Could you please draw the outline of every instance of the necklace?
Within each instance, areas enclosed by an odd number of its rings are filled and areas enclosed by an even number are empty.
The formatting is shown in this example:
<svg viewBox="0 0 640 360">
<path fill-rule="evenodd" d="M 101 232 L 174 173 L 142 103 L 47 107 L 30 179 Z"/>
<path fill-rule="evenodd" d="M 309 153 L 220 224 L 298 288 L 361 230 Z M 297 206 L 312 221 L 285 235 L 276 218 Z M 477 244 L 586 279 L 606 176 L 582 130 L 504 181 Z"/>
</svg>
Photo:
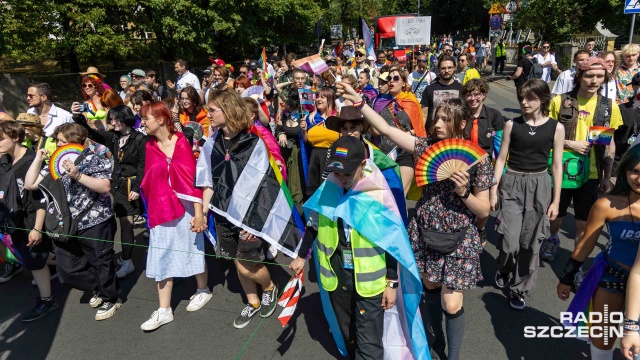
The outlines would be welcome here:
<svg viewBox="0 0 640 360">
<path fill-rule="evenodd" d="M 529 126 L 530 130 L 529 134 L 532 135 L 532 136 L 536 134 L 536 130 L 539 126 L 540 125 L 533 127 L 531 125 L 527 124 Z"/>
</svg>

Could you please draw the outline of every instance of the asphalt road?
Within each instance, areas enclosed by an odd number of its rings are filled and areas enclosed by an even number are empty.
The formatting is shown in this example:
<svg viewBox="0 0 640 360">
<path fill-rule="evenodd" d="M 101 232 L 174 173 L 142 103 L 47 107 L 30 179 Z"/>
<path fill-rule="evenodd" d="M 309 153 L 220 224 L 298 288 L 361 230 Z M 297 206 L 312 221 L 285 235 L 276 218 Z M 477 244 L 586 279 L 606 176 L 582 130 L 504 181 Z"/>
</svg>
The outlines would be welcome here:
<svg viewBox="0 0 640 360">
<path fill-rule="evenodd" d="M 24 324 L 19 319 L 33 306 L 37 291 L 31 284 L 31 275 L 26 271 L 7 283 L 0 285 L 0 359 L 176 359 L 333 359 L 337 353 L 321 308 L 317 284 L 307 279 L 305 292 L 289 325 L 284 329 L 277 320 L 278 311 L 269 319 L 254 318 L 246 328 L 240 330 L 233 328 L 232 323 L 242 309 L 244 300 L 233 266 L 229 261 L 208 257 L 209 285 L 213 290 L 214 297 L 202 310 L 190 314 L 185 309 L 196 288 L 194 278 L 181 279 L 175 282 L 172 304 L 176 320 L 151 333 L 143 333 L 139 327 L 158 306 L 155 282 L 144 275 L 145 251 L 142 247 L 136 249 L 134 256 L 136 271 L 121 282 L 123 305 L 112 319 L 98 322 L 93 319 L 95 311 L 88 306 L 89 295 L 76 290 L 70 290 L 54 280 L 53 294 L 61 309 L 36 322 Z M 558 300 L 555 294 L 557 278 L 573 247 L 573 219 L 570 214 L 565 219 L 560 236 L 561 244 L 556 260 L 540 269 L 536 288 L 523 311 L 512 310 L 505 295 L 493 285 L 497 239 L 493 231 L 489 230 L 489 241 L 481 257 L 484 280 L 478 284 L 478 288 L 465 293 L 466 330 L 462 353 L 462 359 L 589 359 L 589 345 L 574 339 L 524 339 L 523 326 L 558 325 L 559 313 L 569 305 Z M 492 83 L 486 105 L 499 109 L 508 119 L 519 113 L 512 82 L 497 81 Z M 286 264 L 290 261 L 280 254 L 270 269 L 274 279 L 283 287 L 290 277 Z M 592 257 L 599 252 L 606 240 L 603 235 Z M 146 240 L 139 234 L 138 239 L 144 245 Z M 616 351 L 615 359 L 622 359 L 620 352 Z"/>
</svg>

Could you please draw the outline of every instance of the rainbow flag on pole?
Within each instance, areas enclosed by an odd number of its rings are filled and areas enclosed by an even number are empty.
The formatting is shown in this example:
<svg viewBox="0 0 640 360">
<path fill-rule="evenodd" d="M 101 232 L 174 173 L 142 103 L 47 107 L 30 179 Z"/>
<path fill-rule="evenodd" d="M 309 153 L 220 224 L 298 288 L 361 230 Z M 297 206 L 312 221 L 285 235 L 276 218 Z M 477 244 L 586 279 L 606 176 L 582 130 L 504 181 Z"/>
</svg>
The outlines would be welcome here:
<svg viewBox="0 0 640 360">
<path fill-rule="evenodd" d="M 308 73 L 312 73 L 317 75 L 321 75 L 325 71 L 329 70 L 329 66 L 326 63 L 317 53 L 313 55 L 297 60 L 291 63 L 291 65 L 304 71 Z"/>
<path fill-rule="evenodd" d="M 588 130 L 589 130 L 588 135 L 588 142 L 594 145 L 609 145 L 611 142 L 614 136 L 615 129 L 601 126 L 590 126 Z"/>
<path fill-rule="evenodd" d="M 266 49 L 264 46 L 261 54 L 260 61 L 262 64 L 262 70 L 265 80 L 269 78 L 271 76 L 268 71 L 268 64 L 266 54 Z"/>
</svg>

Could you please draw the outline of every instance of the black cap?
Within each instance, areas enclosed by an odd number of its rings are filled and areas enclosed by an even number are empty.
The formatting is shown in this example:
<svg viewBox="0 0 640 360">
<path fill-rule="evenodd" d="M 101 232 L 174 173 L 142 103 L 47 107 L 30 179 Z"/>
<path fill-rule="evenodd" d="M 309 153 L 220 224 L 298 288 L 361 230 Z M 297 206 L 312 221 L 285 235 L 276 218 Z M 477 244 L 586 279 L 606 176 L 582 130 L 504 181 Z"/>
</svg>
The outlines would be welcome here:
<svg viewBox="0 0 640 360">
<path fill-rule="evenodd" d="M 205 75 L 211 74 L 212 70 L 212 66 L 208 66 L 203 72 L 203 74 L 207 74 Z"/>
<path fill-rule="evenodd" d="M 357 169 L 365 158 L 365 149 L 361 140 L 350 136 L 340 138 L 333 143 L 330 150 L 330 156 L 328 160 L 326 170 L 346 174 L 351 174 Z"/>
<path fill-rule="evenodd" d="M 255 70 L 259 68 L 259 64 L 257 60 L 250 60 L 248 64 L 250 70 Z"/>
</svg>

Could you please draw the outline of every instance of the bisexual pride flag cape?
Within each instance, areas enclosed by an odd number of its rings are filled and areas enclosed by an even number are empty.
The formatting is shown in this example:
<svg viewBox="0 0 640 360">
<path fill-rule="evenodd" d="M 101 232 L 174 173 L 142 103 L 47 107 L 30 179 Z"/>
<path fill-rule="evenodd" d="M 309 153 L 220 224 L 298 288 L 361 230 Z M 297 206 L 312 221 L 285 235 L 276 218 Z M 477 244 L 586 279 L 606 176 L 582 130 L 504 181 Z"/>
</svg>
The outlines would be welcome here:
<svg viewBox="0 0 640 360">
<path fill-rule="evenodd" d="M 290 257 L 295 259 L 304 229 L 304 225 L 296 209 L 288 189 L 276 164 L 265 143 L 256 128 L 252 127 L 249 131 L 241 133 L 226 157 L 226 153 L 222 144 L 222 134 L 217 130 L 204 146 L 196 168 L 196 186 L 213 187 L 214 195 L 209 206 L 212 211 L 225 218 L 234 225 L 268 242 Z M 218 159 L 225 159 L 218 163 L 211 163 L 212 154 Z"/>
<path fill-rule="evenodd" d="M 337 179 L 331 174 L 314 194 L 303 206 L 307 219 L 313 210 L 333 220 L 340 218 L 346 223 L 398 261 L 400 285 L 395 308 L 385 311 L 385 319 L 383 341 L 385 348 L 386 358 L 401 359 L 413 358 L 418 359 L 430 359 L 429 351 L 425 332 L 418 306 L 422 293 L 422 284 L 404 222 L 393 195 L 383 175 L 369 158 L 365 170 L 369 174 L 345 194 Z M 323 309 L 338 348 L 343 355 L 347 356 L 347 349 L 327 292 L 320 283 L 320 291 Z M 316 270 L 320 271 L 317 259 L 317 246 L 313 246 Z"/>
</svg>

